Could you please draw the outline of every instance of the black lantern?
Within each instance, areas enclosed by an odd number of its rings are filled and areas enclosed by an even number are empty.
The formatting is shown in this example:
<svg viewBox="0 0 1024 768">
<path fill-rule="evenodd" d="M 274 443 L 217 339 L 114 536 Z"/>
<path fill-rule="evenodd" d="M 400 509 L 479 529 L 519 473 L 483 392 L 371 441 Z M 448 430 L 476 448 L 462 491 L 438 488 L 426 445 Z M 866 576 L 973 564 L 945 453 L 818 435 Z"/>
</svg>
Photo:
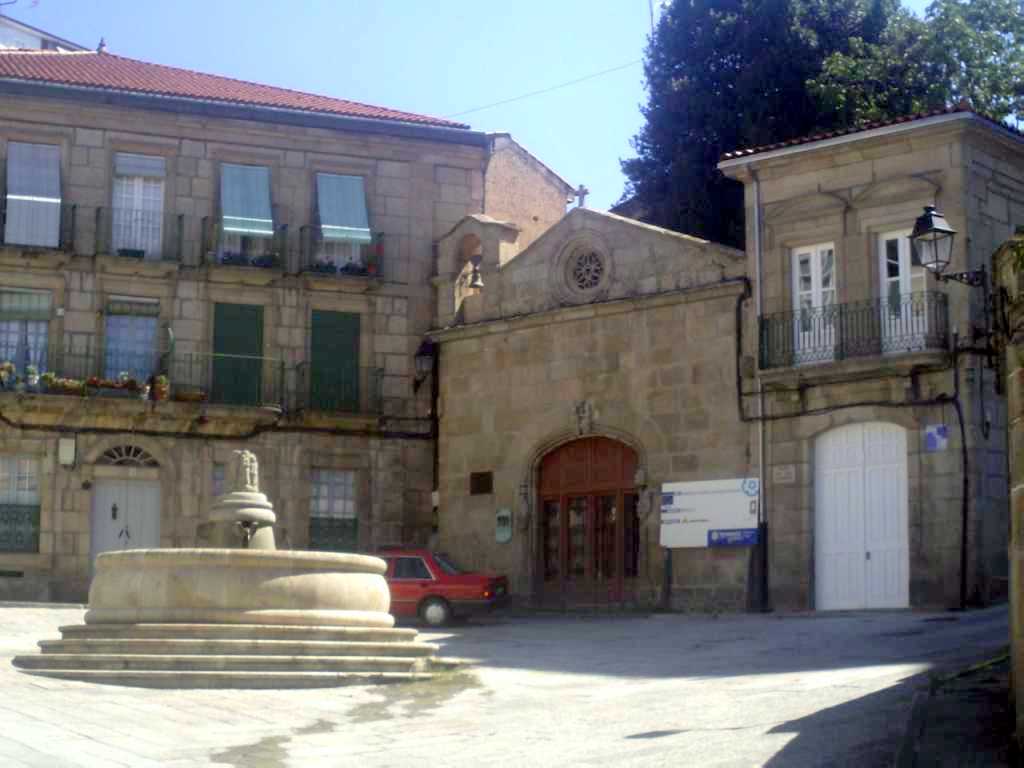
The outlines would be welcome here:
<svg viewBox="0 0 1024 768">
<path fill-rule="evenodd" d="M 941 213 L 933 206 L 926 206 L 922 215 L 917 218 L 910 238 L 914 261 L 940 277 L 948 267 L 951 260 L 954 239 L 956 232 L 949 224 Z"/>
<path fill-rule="evenodd" d="M 413 384 L 414 391 L 418 390 L 420 385 L 431 375 L 435 364 L 436 352 L 436 347 L 435 343 L 429 340 L 424 340 L 420 345 L 414 356 L 415 376 Z"/>
<path fill-rule="evenodd" d="M 469 288 L 474 289 L 482 289 L 484 285 L 478 264 L 474 263 L 472 268 L 471 277 L 469 285 Z"/>
</svg>

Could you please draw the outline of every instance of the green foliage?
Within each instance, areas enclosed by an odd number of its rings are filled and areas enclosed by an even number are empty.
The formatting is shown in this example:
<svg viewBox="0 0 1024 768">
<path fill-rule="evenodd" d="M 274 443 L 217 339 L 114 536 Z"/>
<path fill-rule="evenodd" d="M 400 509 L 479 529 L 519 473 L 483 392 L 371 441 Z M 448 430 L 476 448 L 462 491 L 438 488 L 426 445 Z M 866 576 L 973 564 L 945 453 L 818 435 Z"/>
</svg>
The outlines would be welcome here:
<svg viewBox="0 0 1024 768">
<path fill-rule="evenodd" d="M 978 109 L 999 118 L 1024 113 L 1024 22 L 1015 0 L 935 0 L 923 21 L 904 10 L 897 0 L 673 0 L 665 10 L 646 50 L 647 103 L 642 109 L 646 123 L 632 142 L 638 155 L 621 163 L 628 180 L 626 197 L 635 197 L 649 222 L 740 247 L 744 243 L 742 186 L 725 178 L 715 169 L 722 153 L 742 147 L 761 145 L 956 103 L 964 96 Z"/>
</svg>

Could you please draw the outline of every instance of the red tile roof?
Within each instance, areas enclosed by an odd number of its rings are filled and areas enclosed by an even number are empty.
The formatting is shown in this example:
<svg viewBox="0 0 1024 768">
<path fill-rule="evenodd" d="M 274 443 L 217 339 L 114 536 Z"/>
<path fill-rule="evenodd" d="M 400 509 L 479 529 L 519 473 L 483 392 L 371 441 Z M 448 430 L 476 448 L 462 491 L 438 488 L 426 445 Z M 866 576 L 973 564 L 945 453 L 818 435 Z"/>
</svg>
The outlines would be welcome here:
<svg viewBox="0 0 1024 768">
<path fill-rule="evenodd" d="M 140 61 L 107 53 L 22 50 L 2 50 L 0 54 L 0 78 L 95 88 L 123 92 L 205 100 L 229 104 L 295 110 L 306 112 L 452 128 L 469 128 L 466 124 L 339 99 Z"/>
<path fill-rule="evenodd" d="M 970 113 L 1012 133 L 1024 136 L 1022 132 L 1015 128 L 984 114 L 976 112 L 964 101 L 957 105 L 943 109 L 929 111 L 891 119 L 866 123 L 845 129 L 829 132 L 824 132 L 765 145 L 735 150 L 721 155 L 721 161 L 733 160 L 748 157 L 765 152 L 797 146 L 899 124 L 912 122 L 938 116 L 959 113 Z"/>
</svg>

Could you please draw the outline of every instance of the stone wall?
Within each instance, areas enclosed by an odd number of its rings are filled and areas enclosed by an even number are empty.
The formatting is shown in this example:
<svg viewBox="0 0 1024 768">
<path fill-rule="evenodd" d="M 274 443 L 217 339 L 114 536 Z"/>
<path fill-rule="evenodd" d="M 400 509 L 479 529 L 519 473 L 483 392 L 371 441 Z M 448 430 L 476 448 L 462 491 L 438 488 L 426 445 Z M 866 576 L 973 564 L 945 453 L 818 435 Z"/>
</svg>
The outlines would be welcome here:
<svg viewBox="0 0 1024 768">
<path fill-rule="evenodd" d="M 950 272 L 980 267 L 1008 233 L 1012 216 L 1023 211 L 1024 156 L 1019 140 L 963 113 L 938 122 L 876 136 L 852 137 L 840 144 L 757 158 L 725 170 L 746 185 L 748 270 L 758 291 L 754 225 L 755 172 L 763 211 L 761 278 L 764 316 L 794 310 L 792 253 L 801 246 L 831 242 L 835 247 L 836 303 L 853 308 L 883 299 L 879 234 L 910 229 L 925 205 L 936 204 L 957 232 Z M 813 608 L 814 445 L 821 433 L 841 424 L 876 421 L 893 422 L 907 428 L 910 481 L 910 593 L 912 605 L 958 606 L 963 473 L 958 421 L 951 405 L 912 406 L 939 397 L 952 398 L 955 386 L 951 356 L 937 344 L 930 352 L 877 355 L 759 371 L 769 413 L 793 415 L 766 426 L 765 491 L 770 534 L 771 594 L 776 607 Z M 1003 549 L 1006 527 L 1005 402 L 996 392 L 994 376 L 979 356 L 959 356 L 960 398 L 964 416 L 968 457 L 968 598 L 984 602 L 1001 595 L 1007 568 Z M 941 284 L 929 275 L 923 289 L 946 294 L 949 330 L 959 330 L 961 345 L 972 345 L 971 328 L 984 329 L 984 292 L 954 283 Z M 947 449 L 937 454 L 922 451 L 923 429 L 944 423 L 951 433 Z M 747 354 L 758 356 L 757 326 L 745 328 Z M 748 413 L 757 413 L 756 397 L 747 398 Z M 753 374 L 745 383 L 749 391 L 757 391 Z"/>
<path fill-rule="evenodd" d="M 659 543 L 659 494 L 662 483 L 744 477 L 752 471 L 748 426 L 739 422 L 735 402 L 735 342 L 737 302 L 744 293 L 741 255 L 736 251 L 610 215 L 577 209 L 523 251 L 507 257 L 488 251 L 486 226 L 483 231 L 484 286 L 478 297 L 479 321 L 464 320 L 432 334 L 440 343 L 440 541 L 443 548 L 468 566 L 509 574 L 513 594 L 524 601 L 534 596 L 539 536 L 536 494 L 538 464 L 546 453 L 580 436 L 603 435 L 623 442 L 637 451 L 642 469 L 640 574 L 631 599 L 649 605 L 661 596 L 665 563 Z M 749 550 L 676 550 L 671 578 L 674 607 L 698 610 L 738 610 L 746 605 Z M 572 241 L 594 244 L 605 258 L 606 278 L 592 295 L 566 294 L 560 254 Z M 515 534 L 507 544 L 495 541 L 495 513 L 500 509 L 513 510 Z M 493 494 L 471 495 L 468 477 L 475 472 L 493 472 Z M 480 221 L 467 221 L 449 236 L 458 243 L 464 227 L 479 231 Z M 444 240 L 438 250 L 441 261 L 447 252 Z"/>
<path fill-rule="evenodd" d="M 206 520 L 213 497 L 213 465 L 230 465 L 234 450 L 253 450 L 260 462 L 261 487 L 275 507 L 278 548 L 304 548 L 309 544 L 310 470 L 317 468 L 355 471 L 360 550 L 371 551 L 376 544 L 409 541 L 425 543 L 427 531 L 413 513 L 429 496 L 432 447 L 428 441 L 399 440 L 382 436 L 341 436 L 293 432 L 268 432 L 251 439 L 210 439 L 184 432 L 175 436 L 153 437 L 110 428 L 106 433 L 80 433 L 76 438 L 77 464 L 69 468 L 57 464 L 57 436 L 5 429 L 2 435 L 6 453 L 39 457 L 41 510 L 39 554 L 5 554 L 0 557 L 2 571 L 22 576 L 0 575 L 0 599 L 44 599 L 85 601 L 91 574 L 91 519 L 106 510 L 94 510 L 92 487 L 98 478 L 159 480 L 161 494 L 160 547 L 196 547 L 196 526 Z M 156 469 L 96 464 L 109 448 L 128 445 L 144 449 L 160 463 Z M 123 403 L 97 400 L 88 404 L 95 421 L 115 424 L 125 416 Z M 134 418 L 140 432 L 161 424 L 161 408 L 182 410 L 189 406 L 159 403 L 157 413 Z M 9 407 L 11 396 L 2 396 L 4 414 L 15 414 L 19 409 Z"/>
<path fill-rule="evenodd" d="M 162 402 L 150 413 L 143 404 L 92 398 L 0 394 L 3 416 L 40 429 L 6 431 L 3 452 L 44 456 L 40 553 L 31 555 L 0 554 L 0 571 L 24 572 L 24 578 L 0 578 L 0 595 L 30 594 L 82 599 L 89 578 L 91 479 L 94 469 L 89 460 L 70 471 L 53 466 L 57 431 L 78 434 L 79 456 L 90 455 L 100 442 L 135 444 L 148 430 L 153 454 L 161 456 L 162 544 L 181 547 L 193 543 L 194 528 L 209 502 L 210 461 L 225 463 L 232 448 L 248 447 L 260 457 L 268 490 L 291 545 L 306 546 L 310 466 L 358 469 L 361 546 L 425 540 L 430 531 L 433 464 L 431 442 L 402 434 L 429 432 L 430 387 L 413 392 L 413 356 L 433 319 L 434 242 L 468 214 L 482 212 L 488 148 L 481 135 L 468 133 L 466 143 L 181 113 L 6 93 L 0 104 L 0 176 L 4 173 L 8 141 L 48 143 L 60 146 L 63 204 L 76 206 L 73 250 L 53 251 L 0 246 L 0 288 L 46 288 L 52 295 L 48 337 L 54 355 L 77 334 L 89 334 L 97 350 L 103 348 L 104 310 L 111 296 L 157 299 L 161 326 L 173 332 L 176 355 L 212 352 L 214 305 L 219 302 L 252 304 L 264 308 L 263 354 L 286 367 L 286 387 L 296 388 L 294 366 L 309 359 L 311 314 L 318 309 L 360 314 L 361 414 L 286 413 L 278 419 L 264 411 Z M 98 210 L 111 208 L 114 157 L 117 152 L 155 154 L 166 159 L 164 212 L 182 217 L 181 262 L 149 262 L 103 254 L 97 231 Z M 279 270 L 211 265 L 204 247 L 204 220 L 218 218 L 221 162 L 268 165 L 275 226 L 287 225 L 287 258 Z M 381 236 L 378 274 L 370 278 L 300 274 L 303 228 L 315 221 L 315 173 L 355 174 L 364 178 L 370 229 Z M 545 175 L 525 172 L 504 177 L 502 187 L 510 202 L 522 197 L 543 221 L 562 215 L 564 199 L 554 207 Z M 369 396 L 375 371 L 383 374 L 383 422 Z M 249 439 L 229 439 L 255 428 L 269 430 Z"/>
<path fill-rule="evenodd" d="M 484 212 L 493 218 L 515 223 L 520 229 L 519 247 L 524 249 L 563 217 L 568 199 L 573 191 L 571 186 L 545 166 L 507 134 L 491 134 L 491 148 L 485 175 Z"/>
</svg>

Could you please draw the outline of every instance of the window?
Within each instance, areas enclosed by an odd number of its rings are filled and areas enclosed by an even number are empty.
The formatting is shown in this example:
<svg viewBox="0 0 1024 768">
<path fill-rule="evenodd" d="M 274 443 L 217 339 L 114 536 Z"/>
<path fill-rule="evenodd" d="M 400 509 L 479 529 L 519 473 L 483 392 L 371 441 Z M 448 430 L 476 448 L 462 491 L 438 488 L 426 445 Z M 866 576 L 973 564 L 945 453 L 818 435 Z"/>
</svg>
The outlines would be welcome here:
<svg viewBox="0 0 1024 768">
<path fill-rule="evenodd" d="M 396 579 L 420 579 L 431 580 L 432 576 L 428 568 L 422 559 L 418 557 L 400 557 L 396 559 L 393 578 Z"/>
<path fill-rule="evenodd" d="M 35 291 L 0 290 L 0 364 L 9 363 L 18 374 L 23 374 L 28 366 L 34 366 L 41 374 L 47 367 L 48 330 L 50 311 L 50 292 Z M 2 381 L 3 386 L 11 383 L 10 374 L 6 374 L 6 380 Z M 5 375 L 0 369 L 0 378 Z"/>
<path fill-rule="evenodd" d="M 881 300 L 880 315 L 883 353 L 897 353 L 921 350 L 927 347 L 927 333 L 938 324 L 932 318 L 938 301 L 927 293 L 927 274 L 910 246 L 909 229 L 881 234 L 878 238 Z"/>
<path fill-rule="evenodd" d="M 455 565 L 448 557 L 449 556 L 439 553 L 433 553 L 434 561 L 445 574 L 455 576 L 465 573 L 462 569 Z"/>
<path fill-rule="evenodd" d="M 148 260 L 160 259 L 163 247 L 163 217 L 166 162 L 164 158 L 118 152 L 115 156 L 111 232 L 113 251 L 119 255 L 143 257 Z"/>
<path fill-rule="evenodd" d="M 355 471 L 324 469 L 313 469 L 311 476 L 309 548 L 313 550 L 338 551 L 354 551 L 358 545 L 358 520 L 355 499 Z"/>
<path fill-rule="evenodd" d="M 264 166 L 222 164 L 221 169 L 221 204 L 223 237 L 220 247 L 219 260 L 223 263 L 248 263 L 252 257 L 258 257 L 269 253 L 274 232 L 270 191 L 270 169 Z"/>
<path fill-rule="evenodd" d="M 56 248 L 60 245 L 61 193 L 60 182 L 60 150 L 58 146 L 10 142 L 8 146 L 6 204 L 4 243 Z"/>
<path fill-rule="evenodd" d="M 365 267 L 362 251 L 362 246 L 371 242 L 371 235 L 368 222 L 364 181 L 362 177 L 319 173 L 316 175 L 318 208 L 320 227 L 320 244 L 317 255 L 318 262 L 332 265 L 339 271 L 362 271 Z"/>
<path fill-rule="evenodd" d="M 837 328 L 835 261 L 835 250 L 832 242 L 794 249 L 792 254 L 794 322 L 794 346 L 796 363 L 823 362 L 834 359 Z"/>
<path fill-rule="evenodd" d="M 0 552 L 15 552 L 30 553 L 39 551 L 40 497 L 39 490 L 39 461 L 33 457 L 4 456 L 0 458 Z"/>
<path fill-rule="evenodd" d="M 340 412 L 358 412 L 360 403 L 360 373 L 359 360 L 360 318 L 359 314 L 313 310 L 311 316 L 311 360 L 308 385 L 310 407 L 316 410 Z"/>
<path fill-rule="evenodd" d="M 141 383 L 145 383 L 156 369 L 159 304 L 157 300 L 112 298 L 105 314 L 105 333 L 104 378 L 115 379 L 125 374 Z"/>
</svg>

